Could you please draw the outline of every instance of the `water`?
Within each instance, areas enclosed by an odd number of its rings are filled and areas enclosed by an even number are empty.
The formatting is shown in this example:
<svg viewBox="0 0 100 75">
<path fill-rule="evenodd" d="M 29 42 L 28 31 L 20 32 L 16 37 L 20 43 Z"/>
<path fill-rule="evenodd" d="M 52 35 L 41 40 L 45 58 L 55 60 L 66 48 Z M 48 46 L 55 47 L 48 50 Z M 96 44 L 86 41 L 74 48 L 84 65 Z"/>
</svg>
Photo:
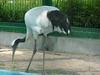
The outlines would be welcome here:
<svg viewBox="0 0 100 75">
<path fill-rule="evenodd" d="M 0 75 L 41 75 L 39 74 L 28 73 L 22 72 L 11 71 L 5 70 L 1 70 L 0 68 Z"/>
</svg>

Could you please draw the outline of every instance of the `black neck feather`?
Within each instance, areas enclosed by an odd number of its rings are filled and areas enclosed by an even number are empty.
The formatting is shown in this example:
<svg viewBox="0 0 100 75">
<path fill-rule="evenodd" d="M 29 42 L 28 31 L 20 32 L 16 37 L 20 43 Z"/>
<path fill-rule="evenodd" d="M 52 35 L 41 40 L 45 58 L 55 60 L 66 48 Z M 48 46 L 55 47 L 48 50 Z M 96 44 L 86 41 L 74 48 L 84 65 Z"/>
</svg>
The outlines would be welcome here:
<svg viewBox="0 0 100 75">
<path fill-rule="evenodd" d="M 21 43 L 25 42 L 26 37 L 20 39 L 16 39 L 12 47 L 17 47 L 19 43 Z"/>
</svg>

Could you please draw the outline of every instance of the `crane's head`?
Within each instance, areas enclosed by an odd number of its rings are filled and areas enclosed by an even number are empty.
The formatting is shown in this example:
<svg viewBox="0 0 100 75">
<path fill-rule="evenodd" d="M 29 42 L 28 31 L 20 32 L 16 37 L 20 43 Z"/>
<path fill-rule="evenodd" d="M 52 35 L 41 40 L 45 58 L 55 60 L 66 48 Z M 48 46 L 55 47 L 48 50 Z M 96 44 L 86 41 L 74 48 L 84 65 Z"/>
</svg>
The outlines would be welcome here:
<svg viewBox="0 0 100 75">
<path fill-rule="evenodd" d="M 13 41 L 11 46 L 12 48 L 12 63 L 14 61 L 14 57 L 16 49 L 18 45 L 18 39 Z"/>
<path fill-rule="evenodd" d="M 14 40 L 12 43 L 12 47 L 11 45 L 12 49 L 12 63 L 14 61 L 14 57 L 15 53 L 17 47 L 20 42 L 25 42 L 26 37 L 22 38 L 21 38 Z"/>
</svg>

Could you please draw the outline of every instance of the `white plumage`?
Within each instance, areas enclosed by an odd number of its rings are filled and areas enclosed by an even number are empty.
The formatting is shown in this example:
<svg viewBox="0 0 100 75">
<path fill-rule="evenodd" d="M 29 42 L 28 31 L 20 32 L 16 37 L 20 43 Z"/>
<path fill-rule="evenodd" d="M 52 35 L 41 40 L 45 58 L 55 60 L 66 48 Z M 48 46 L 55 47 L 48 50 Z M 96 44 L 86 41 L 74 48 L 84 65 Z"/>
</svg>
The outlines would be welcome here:
<svg viewBox="0 0 100 75">
<path fill-rule="evenodd" d="M 52 32 L 52 27 L 51 22 L 48 20 L 47 15 L 48 10 L 49 11 L 56 10 L 60 10 L 58 8 L 51 6 L 40 6 L 42 7 L 37 7 L 30 9 L 27 13 L 26 11 L 25 18 L 25 22 L 27 30 L 27 34 L 26 38 L 29 39 L 27 38 L 31 35 L 33 35 L 34 39 L 37 39 L 38 35 L 39 34 L 44 33 L 44 35 L 49 34 L 47 33 Z"/>
</svg>

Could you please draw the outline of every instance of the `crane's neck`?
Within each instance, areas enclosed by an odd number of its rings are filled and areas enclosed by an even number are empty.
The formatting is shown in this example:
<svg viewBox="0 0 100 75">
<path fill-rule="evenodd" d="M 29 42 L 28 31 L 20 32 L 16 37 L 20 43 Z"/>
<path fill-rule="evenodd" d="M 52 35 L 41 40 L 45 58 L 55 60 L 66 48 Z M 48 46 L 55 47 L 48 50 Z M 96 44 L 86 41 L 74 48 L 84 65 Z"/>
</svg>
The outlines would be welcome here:
<svg viewBox="0 0 100 75">
<path fill-rule="evenodd" d="M 26 38 L 26 37 L 22 38 L 19 38 L 15 40 L 12 42 L 12 46 L 13 48 L 17 48 L 18 44 L 21 43 L 25 42 Z"/>
</svg>

